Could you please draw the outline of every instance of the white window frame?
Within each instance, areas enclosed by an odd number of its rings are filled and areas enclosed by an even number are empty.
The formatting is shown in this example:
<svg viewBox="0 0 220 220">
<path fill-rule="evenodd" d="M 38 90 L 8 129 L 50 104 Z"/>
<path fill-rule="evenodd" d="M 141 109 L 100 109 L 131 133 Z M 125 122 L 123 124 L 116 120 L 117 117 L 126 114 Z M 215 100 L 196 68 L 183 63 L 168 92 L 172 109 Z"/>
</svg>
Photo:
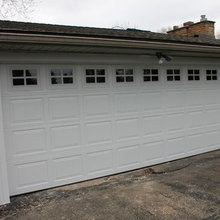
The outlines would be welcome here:
<svg viewBox="0 0 220 220">
<path fill-rule="evenodd" d="M 180 68 L 170 67 L 172 68 L 167 68 L 165 69 L 166 73 L 166 78 L 164 79 L 168 82 L 181 82 L 182 80 L 182 73 L 181 68 Z M 168 74 L 168 70 L 171 70 L 172 72 L 172 74 Z M 175 70 L 178 70 L 179 72 L 179 74 L 175 74 Z M 168 80 L 168 76 L 171 76 L 172 78 L 172 80 Z M 175 79 L 176 76 L 179 76 L 179 80 Z"/>
<path fill-rule="evenodd" d="M 141 74 L 142 72 L 141 80 L 144 84 L 157 83 L 161 81 L 160 74 L 161 76 L 160 72 L 160 69 L 157 67 L 153 68 L 155 67 L 147 67 L 145 68 L 141 68 Z M 145 75 L 144 72 L 146 70 L 150 70 L 150 74 L 149 75 Z M 152 73 L 152 70 L 157 70 L 157 75 L 153 75 Z M 145 81 L 144 78 L 146 76 L 150 77 L 150 80 L 149 81 Z M 153 76 L 157 76 L 158 80 L 154 81 L 153 82 L 152 77 L 155 77 Z"/>
<path fill-rule="evenodd" d="M 205 80 L 209 82 L 215 82 L 219 80 L 219 73 L 218 68 L 213 67 L 215 68 L 211 67 L 209 68 L 205 68 Z M 211 71 L 211 75 L 210 73 L 211 79 L 209 80 L 207 79 L 207 75 L 208 77 L 207 72 L 207 71 Z M 213 75 L 212 71 L 216 71 L 216 79 L 217 80 L 213 79 Z"/>
<path fill-rule="evenodd" d="M 202 69 L 198 67 L 187 67 L 186 71 L 187 77 L 187 81 L 190 82 L 198 82 L 202 81 Z M 194 78 L 191 80 L 189 80 L 189 70 L 192 70 L 193 72 L 193 74 L 191 76 Z M 199 74 L 198 77 L 199 75 L 199 80 L 196 80 L 195 77 L 196 77 L 195 72 L 197 70 L 199 70 Z"/>
<path fill-rule="evenodd" d="M 24 64 L 14 65 L 13 64 L 6 67 L 7 69 L 8 89 L 11 90 L 15 90 L 20 91 L 25 90 L 29 90 L 33 91 L 41 89 L 41 71 L 40 66 L 36 65 L 26 65 Z M 13 78 L 12 71 L 15 70 L 24 70 L 24 77 L 18 77 L 19 78 L 23 78 L 24 80 L 26 79 L 25 74 L 25 70 L 29 70 L 27 69 L 33 70 L 34 68 L 37 72 L 37 76 L 35 77 L 29 77 L 32 78 L 37 78 L 37 84 L 31 85 L 25 85 L 27 84 L 21 85 L 13 85 L 13 79 L 17 77 L 14 77 Z M 28 76 L 27 78 L 29 78 Z"/>
<path fill-rule="evenodd" d="M 49 88 L 50 89 L 68 89 L 75 88 L 77 85 L 76 79 L 76 75 L 75 66 L 69 65 L 48 65 L 45 70 L 46 73 L 47 85 Z M 73 83 L 69 83 L 63 84 L 64 83 L 58 84 L 52 84 L 51 79 L 52 78 L 54 77 L 51 77 L 51 70 L 54 70 L 52 69 L 57 69 L 61 70 L 66 69 L 71 69 L 72 71 L 72 73 Z M 61 75 L 62 79 L 63 81 L 63 75 Z"/>
<path fill-rule="evenodd" d="M 113 69 L 113 74 L 112 74 L 114 78 L 113 81 L 114 85 L 120 86 L 121 85 L 129 85 L 131 86 L 136 84 L 136 68 L 132 66 L 126 65 L 122 65 L 124 66 L 115 66 Z M 116 74 L 116 71 L 119 70 L 122 69 L 124 70 L 124 74 L 122 75 L 125 80 L 126 78 L 125 70 L 130 70 L 131 68 L 133 72 L 132 75 L 128 75 L 126 76 L 131 76 L 133 77 L 133 81 L 131 81 L 117 82 L 117 76 L 120 76 Z"/>
<path fill-rule="evenodd" d="M 109 85 L 109 79 L 108 74 L 109 76 L 109 70 L 108 66 L 98 65 L 84 65 L 86 66 L 82 66 L 81 71 L 82 80 L 82 84 L 84 88 L 101 88 L 108 87 Z M 89 70 L 87 69 L 91 69 L 95 71 L 95 75 L 93 75 L 92 77 L 94 76 L 95 80 L 95 82 L 93 83 L 87 83 L 86 80 L 87 79 L 86 70 Z M 101 83 L 97 83 L 97 77 L 96 70 L 100 70 L 98 69 L 104 69 L 105 73 L 105 75 L 103 75 L 105 78 L 105 82 Z M 102 77 L 101 74 L 100 77 Z"/>
</svg>

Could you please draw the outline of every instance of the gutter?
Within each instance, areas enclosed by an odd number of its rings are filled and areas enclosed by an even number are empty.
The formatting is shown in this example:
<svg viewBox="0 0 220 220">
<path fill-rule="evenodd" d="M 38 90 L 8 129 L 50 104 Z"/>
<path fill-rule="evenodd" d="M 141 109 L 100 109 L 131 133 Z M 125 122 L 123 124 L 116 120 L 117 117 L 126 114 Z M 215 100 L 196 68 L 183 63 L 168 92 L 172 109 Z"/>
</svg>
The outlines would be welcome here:
<svg viewBox="0 0 220 220">
<path fill-rule="evenodd" d="M 166 50 L 174 50 L 191 52 L 210 53 L 220 53 L 220 46 L 201 45 L 190 43 L 183 43 L 167 42 L 157 41 L 157 42 L 150 40 L 146 41 L 142 40 L 131 40 L 103 38 L 89 37 L 70 36 L 50 35 L 34 34 L 14 33 L 2 32 L 0 35 L 0 42 L 9 43 L 23 43 L 25 44 L 30 43 L 34 44 L 65 45 L 70 45 L 93 46 L 107 47 L 128 48 L 143 49 Z"/>
</svg>

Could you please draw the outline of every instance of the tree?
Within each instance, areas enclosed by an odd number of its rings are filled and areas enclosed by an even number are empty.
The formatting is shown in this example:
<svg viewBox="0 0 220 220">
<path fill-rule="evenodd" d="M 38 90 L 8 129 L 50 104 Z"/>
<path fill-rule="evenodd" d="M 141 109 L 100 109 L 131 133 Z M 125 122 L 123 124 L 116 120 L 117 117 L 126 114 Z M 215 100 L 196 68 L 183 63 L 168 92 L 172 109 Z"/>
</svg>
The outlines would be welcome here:
<svg viewBox="0 0 220 220">
<path fill-rule="evenodd" d="M 0 0 L 0 18 L 5 19 L 10 19 L 16 17 L 23 19 L 29 19 L 29 15 L 33 12 L 36 6 L 36 0 Z"/>
<path fill-rule="evenodd" d="M 169 31 L 173 29 L 170 27 L 165 27 L 161 28 L 158 32 L 160 33 L 164 33 L 165 34 Z"/>
</svg>

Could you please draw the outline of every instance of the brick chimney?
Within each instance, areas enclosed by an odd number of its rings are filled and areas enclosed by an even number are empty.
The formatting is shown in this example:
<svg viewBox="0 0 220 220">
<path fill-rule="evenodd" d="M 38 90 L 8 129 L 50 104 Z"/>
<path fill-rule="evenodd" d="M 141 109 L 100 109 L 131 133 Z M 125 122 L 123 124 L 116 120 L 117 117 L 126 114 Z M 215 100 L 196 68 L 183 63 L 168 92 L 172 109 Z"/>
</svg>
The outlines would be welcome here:
<svg viewBox="0 0 220 220">
<path fill-rule="evenodd" d="M 166 32 L 169 34 L 181 36 L 192 37 L 196 37 L 215 38 L 214 31 L 214 26 L 215 22 L 207 20 L 208 19 L 204 16 L 206 15 L 201 15 L 201 18 L 199 22 L 195 23 L 191 21 L 185 22 L 183 25 L 183 27 L 177 28 L 177 26 L 174 26 L 173 30 Z"/>
</svg>

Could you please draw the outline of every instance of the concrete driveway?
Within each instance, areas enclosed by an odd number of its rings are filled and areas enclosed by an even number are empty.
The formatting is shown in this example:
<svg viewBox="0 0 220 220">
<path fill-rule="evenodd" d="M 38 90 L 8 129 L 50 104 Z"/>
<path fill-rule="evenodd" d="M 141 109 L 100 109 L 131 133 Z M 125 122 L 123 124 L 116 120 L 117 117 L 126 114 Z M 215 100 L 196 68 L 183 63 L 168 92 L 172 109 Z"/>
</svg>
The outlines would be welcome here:
<svg viewBox="0 0 220 220">
<path fill-rule="evenodd" d="M 38 192 L 15 197 L 11 198 L 11 204 L 0 207 L 0 219 L 37 220 L 47 220 L 51 219 L 66 220 L 116 220 L 171 219 L 205 219 L 214 220 L 220 219 L 220 150 L 196 156 L 134 171 L 99 179 Z"/>
</svg>

